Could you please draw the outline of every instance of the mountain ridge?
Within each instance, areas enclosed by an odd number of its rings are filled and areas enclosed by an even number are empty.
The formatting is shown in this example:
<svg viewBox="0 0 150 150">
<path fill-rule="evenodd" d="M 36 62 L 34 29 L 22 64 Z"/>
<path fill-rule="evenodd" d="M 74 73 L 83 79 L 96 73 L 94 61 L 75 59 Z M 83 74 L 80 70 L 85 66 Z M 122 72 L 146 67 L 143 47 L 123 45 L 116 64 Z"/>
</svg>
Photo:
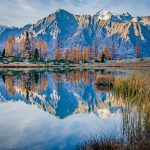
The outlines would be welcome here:
<svg viewBox="0 0 150 150">
<path fill-rule="evenodd" d="M 71 48 L 75 48 L 79 44 L 82 46 L 88 46 L 92 47 L 93 43 L 96 42 L 99 50 L 103 50 L 103 49 L 107 44 L 111 49 L 113 44 L 115 44 L 116 50 L 116 55 L 122 54 L 124 58 L 131 58 L 135 57 L 135 48 L 137 41 L 140 45 L 142 50 L 142 56 L 146 57 L 150 56 L 150 20 L 150 16 L 132 17 L 128 12 L 120 14 L 115 14 L 103 9 L 94 15 L 75 15 L 63 9 L 58 9 L 53 13 L 44 18 L 39 20 L 28 28 L 25 29 L 34 34 L 36 39 L 40 38 L 48 43 L 49 49 L 49 54 L 53 54 L 55 48 L 56 40 L 59 39 L 63 43 L 62 49 Z M 2 43 L 0 40 L 0 44 Z M 0 33 L 0 39 L 1 35 Z"/>
</svg>

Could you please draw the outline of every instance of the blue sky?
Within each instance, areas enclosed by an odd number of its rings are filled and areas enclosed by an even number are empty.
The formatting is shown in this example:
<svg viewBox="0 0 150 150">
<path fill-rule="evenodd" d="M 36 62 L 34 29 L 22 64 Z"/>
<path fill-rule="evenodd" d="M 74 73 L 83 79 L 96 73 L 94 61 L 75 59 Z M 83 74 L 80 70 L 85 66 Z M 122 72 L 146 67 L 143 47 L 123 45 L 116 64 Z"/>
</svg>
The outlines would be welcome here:
<svg viewBox="0 0 150 150">
<path fill-rule="evenodd" d="M 24 26 L 25 24 L 32 23 L 36 23 L 37 20 L 47 16 L 55 11 L 60 8 L 64 9 L 72 13 L 77 14 L 88 14 L 92 15 L 101 10 L 101 9 L 105 9 L 110 11 L 114 13 L 118 13 L 129 12 L 131 15 L 136 16 L 141 16 L 150 15 L 150 0 L 0 0 L 0 23 L 1 25 L 14 26 Z"/>
</svg>

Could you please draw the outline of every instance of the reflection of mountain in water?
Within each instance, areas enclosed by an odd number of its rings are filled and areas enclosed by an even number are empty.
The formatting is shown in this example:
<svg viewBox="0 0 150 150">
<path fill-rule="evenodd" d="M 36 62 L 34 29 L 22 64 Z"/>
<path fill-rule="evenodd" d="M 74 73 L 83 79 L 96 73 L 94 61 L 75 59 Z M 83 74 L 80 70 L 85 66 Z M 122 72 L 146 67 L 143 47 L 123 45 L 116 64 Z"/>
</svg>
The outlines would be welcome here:
<svg viewBox="0 0 150 150">
<path fill-rule="evenodd" d="M 70 73 L 62 74 L 52 74 L 45 72 L 33 72 L 12 74 L 8 74 L 2 73 L 0 81 L 0 98 L 2 102 L 7 101 L 17 101 L 21 100 L 28 104 L 35 104 L 40 108 L 57 116 L 60 118 L 64 118 L 74 113 L 88 113 L 93 112 L 97 114 L 97 116 L 104 118 L 108 116 L 112 113 L 116 113 L 116 112 L 120 113 L 123 104 L 121 100 L 116 101 L 113 95 L 113 91 L 111 89 L 106 91 L 105 89 L 99 91 L 94 84 L 96 77 L 101 74 L 101 72 L 95 73 L 97 72 L 79 71 L 75 71 Z"/>
</svg>

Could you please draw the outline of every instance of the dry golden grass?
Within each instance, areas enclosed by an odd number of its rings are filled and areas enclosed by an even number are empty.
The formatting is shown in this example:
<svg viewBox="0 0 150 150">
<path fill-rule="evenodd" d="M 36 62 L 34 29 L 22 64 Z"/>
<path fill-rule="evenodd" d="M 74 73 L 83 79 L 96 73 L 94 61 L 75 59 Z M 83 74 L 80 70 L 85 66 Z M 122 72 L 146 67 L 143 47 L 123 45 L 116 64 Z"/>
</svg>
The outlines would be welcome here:
<svg viewBox="0 0 150 150">
<path fill-rule="evenodd" d="M 124 78 L 116 78 L 114 82 L 114 88 L 116 95 L 122 96 L 123 98 L 123 99 L 127 100 L 131 103 L 134 104 L 132 103 L 136 102 L 136 105 L 146 103 L 150 101 L 150 72 L 147 72 L 141 73 L 138 71 L 137 71 L 132 74 L 128 76 L 130 77 Z"/>
<path fill-rule="evenodd" d="M 78 149 L 83 150 L 96 150 L 100 149 L 105 150 L 128 150 L 132 149 L 137 150 L 149 150 L 150 148 L 150 72 L 146 72 L 142 73 L 137 71 L 130 75 L 126 78 L 119 78 L 113 79 L 113 86 L 117 99 L 117 97 L 121 97 L 125 102 L 127 104 L 128 112 L 123 112 L 122 117 L 123 124 L 122 125 L 122 131 L 123 139 L 121 140 L 114 139 L 107 140 L 100 138 L 95 138 L 87 141 L 81 145 Z M 98 83 L 102 81 L 109 80 L 111 79 L 111 76 L 99 76 L 97 80 Z M 133 107 L 136 107 L 136 116 L 138 116 L 134 118 L 130 113 L 131 112 Z"/>
</svg>

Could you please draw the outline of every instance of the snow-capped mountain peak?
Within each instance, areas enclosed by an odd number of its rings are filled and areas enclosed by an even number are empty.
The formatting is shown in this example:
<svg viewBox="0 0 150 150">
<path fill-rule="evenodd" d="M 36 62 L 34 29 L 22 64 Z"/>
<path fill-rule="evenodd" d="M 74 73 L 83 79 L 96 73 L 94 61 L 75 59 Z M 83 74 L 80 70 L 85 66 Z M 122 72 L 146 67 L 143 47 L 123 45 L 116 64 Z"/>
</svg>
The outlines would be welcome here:
<svg viewBox="0 0 150 150">
<path fill-rule="evenodd" d="M 133 18 L 129 13 L 116 14 L 109 11 L 103 9 L 98 12 L 93 16 L 87 15 L 75 15 L 63 9 L 58 9 L 58 10 L 46 17 L 38 21 L 30 27 L 30 25 L 22 28 L 14 28 L 14 29 L 7 27 L 0 26 L 0 49 L 4 49 L 4 44 L 7 38 L 8 37 L 13 35 L 16 37 L 21 37 L 24 32 L 28 30 L 29 32 L 34 34 L 36 39 L 42 38 L 43 41 L 47 42 L 49 49 L 48 54 L 53 55 L 56 46 L 55 44 L 57 39 L 61 40 L 60 41 L 62 46 L 62 50 L 65 50 L 67 48 L 76 48 L 77 44 L 81 44 L 81 47 L 88 46 L 92 47 L 94 42 L 96 42 L 99 50 L 103 50 L 106 45 L 110 46 L 109 47 L 111 51 L 114 44 L 115 46 L 116 59 L 120 53 L 123 58 L 129 58 L 134 57 L 135 52 L 135 48 L 137 41 L 140 45 L 142 52 L 141 52 L 144 57 L 150 57 L 150 35 L 149 37 L 150 31 L 150 16 L 140 17 Z"/>
<path fill-rule="evenodd" d="M 111 13 L 110 11 L 102 9 L 103 10 L 101 10 L 94 15 L 94 17 L 95 17 L 100 20 L 109 20 L 115 22 L 126 22 L 131 21 L 133 17 L 127 12 L 125 13 L 119 14 Z"/>
<path fill-rule="evenodd" d="M 101 10 L 100 11 L 96 13 L 97 14 L 93 16 L 96 17 L 101 20 L 109 20 L 111 17 L 112 13 L 106 10 L 103 9 Z"/>
</svg>

